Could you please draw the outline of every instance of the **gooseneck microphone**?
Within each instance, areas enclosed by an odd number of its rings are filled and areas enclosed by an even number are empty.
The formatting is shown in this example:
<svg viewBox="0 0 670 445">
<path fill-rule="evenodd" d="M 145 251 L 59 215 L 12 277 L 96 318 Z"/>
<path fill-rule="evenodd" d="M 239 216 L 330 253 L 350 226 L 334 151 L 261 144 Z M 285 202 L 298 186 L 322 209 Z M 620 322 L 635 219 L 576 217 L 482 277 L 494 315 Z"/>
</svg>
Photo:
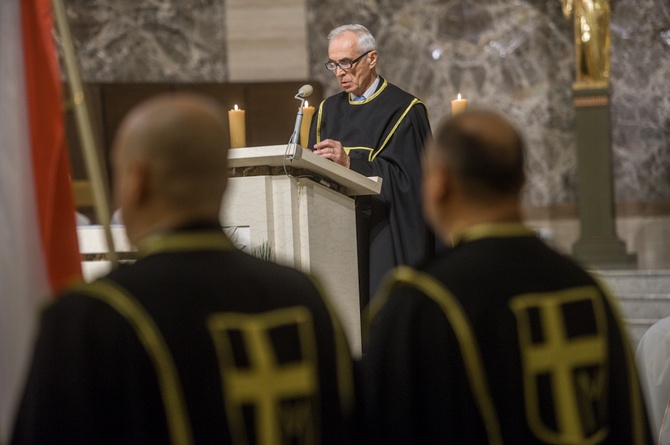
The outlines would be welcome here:
<svg viewBox="0 0 670 445">
<path fill-rule="evenodd" d="M 293 97 L 301 101 L 297 115 L 293 132 L 289 141 L 289 144 L 298 144 L 300 132 L 303 116 L 303 109 L 305 98 L 310 96 L 313 92 L 313 88 L 310 84 L 306 84 L 299 88 L 298 93 Z"/>
<path fill-rule="evenodd" d="M 311 85 L 307 84 L 301 87 L 295 97 L 298 98 L 305 98 L 310 96 L 313 92 L 313 88 Z"/>
</svg>

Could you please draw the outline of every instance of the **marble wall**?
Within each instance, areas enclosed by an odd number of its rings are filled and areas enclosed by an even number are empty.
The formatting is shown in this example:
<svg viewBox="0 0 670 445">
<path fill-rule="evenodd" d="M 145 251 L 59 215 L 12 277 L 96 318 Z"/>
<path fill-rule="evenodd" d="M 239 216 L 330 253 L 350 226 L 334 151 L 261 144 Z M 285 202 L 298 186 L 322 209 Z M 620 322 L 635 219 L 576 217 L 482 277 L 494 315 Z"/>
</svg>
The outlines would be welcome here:
<svg viewBox="0 0 670 445">
<path fill-rule="evenodd" d="M 378 39 L 380 58 L 379 72 L 391 81 L 422 98 L 427 105 L 434 125 L 449 114 L 450 101 L 460 92 L 474 105 L 495 108 L 505 113 L 523 129 L 529 145 L 529 182 L 525 202 L 532 206 L 555 206 L 576 202 L 574 116 L 571 93 L 574 76 L 572 22 L 561 15 L 560 0 L 378 0 L 298 0 L 306 3 L 307 17 L 292 17 L 297 23 L 306 20 L 309 59 L 308 76 L 323 82 L 326 94 L 337 92 L 337 84 L 322 64 L 327 58 L 325 37 L 330 29 L 344 23 L 362 23 L 369 27 Z M 231 81 L 227 57 L 226 0 L 66 0 L 86 81 Z M 616 202 L 670 202 L 670 3 L 666 0 L 612 0 L 612 114 Z M 267 20 L 244 23 L 250 35 L 266 36 Z M 287 0 L 273 2 L 273 8 L 286 4 Z M 285 64 L 305 63 L 286 59 Z M 258 61 L 250 56 L 249 64 Z"/>
<path fill-rule="evenodd" d="M 226 69 L 224 5 L 223 0 L 64 0 L 73 37 L 76 42 L 84 79 L 93 82 L 148 82 L 171 81 L 188 82 L 227 81 Z"/>
<path fill-rule="evenodd" d="M 574 77 L 572 22 L 562 16 L 560 0 L 444 0 L 362 0 L 343 3 L 336 0 L 309 0 L 313 75 L 327 85 L 326 92 L 335 92 L 337 86 L 323 66 L 327 56 L 326 35 L 332 27 L 346 23 L 365 24 L 377 37 L 380 55 L 379 72 L 393 82 L 423 99 L 429 108 L 433 126 L 450 113 L 450 102 L 460 91 L 473 105 L 501 110 L 523 129 L 529 146 L 528 164 L 530 173 L 526 204 L 539 206 L 574 203 L 576 198 L 574 117 L 571 88 Z M 616 198 L 618 202 L 665 201 L 670 200 L 670 3 L 666 0 L 612 0 L 612 111 Z"/>
</svg>

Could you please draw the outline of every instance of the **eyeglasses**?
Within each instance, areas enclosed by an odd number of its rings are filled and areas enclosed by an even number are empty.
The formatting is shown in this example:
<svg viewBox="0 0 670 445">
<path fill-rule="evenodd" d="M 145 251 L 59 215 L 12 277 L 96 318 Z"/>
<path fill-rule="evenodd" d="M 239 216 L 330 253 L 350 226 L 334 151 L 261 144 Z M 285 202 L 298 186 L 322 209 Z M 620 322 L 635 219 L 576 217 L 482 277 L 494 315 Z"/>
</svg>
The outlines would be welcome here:
<svg viewBox="0 0 670 445">
<path fill-rule="evenodd" d="M 354 64 L 355 64 L 359 61 L 365 56 L 373 50 L 369 50 L 361 55 L 355 59 L 350 61 L 345 59 L 338 62 L 332 61 L 330 60 L 324 64 L 328 70 L 333 71 L 338 67 L 345 71 L 352 68 Z"/>
</svg>

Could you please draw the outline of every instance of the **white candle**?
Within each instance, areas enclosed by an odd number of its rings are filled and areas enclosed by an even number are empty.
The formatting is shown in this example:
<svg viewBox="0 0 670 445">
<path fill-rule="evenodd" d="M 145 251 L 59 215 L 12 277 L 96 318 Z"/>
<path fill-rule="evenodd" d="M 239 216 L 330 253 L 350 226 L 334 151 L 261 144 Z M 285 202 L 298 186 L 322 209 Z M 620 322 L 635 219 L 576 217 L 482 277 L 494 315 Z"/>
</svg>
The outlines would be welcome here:
<svg viewBox="0 0 670 445">
<path fill-rule="evenodd" d="M 452 116 L 455 116 L 462 113 L 466 111 L 468 102 L 467 99 L 463 99 L 461 98 L 461 94 L 459 93 L 457 97 L 457 99 L 451 101 L 452 109 Z"/>
<path fill-rule="evenodd" d="M 242 148 L 246 146 L 245 112 L 245 111 L 238 108 L 237 104 L 235 104 L 234 109 L 228 111 L 230 135 L 231 148 Z"/>
<path fill-rule="evenodd" d="M 308 143 L 309 138 L 309 134 L 312 118 L 316 109 L 312 106 L 309 106 L 308 101 L 305 101 L 305 105 L 303 108 L 303 116 L 301 125 L 300 136 L 300 142 L 301 146 L 306 148 Z"/>
</svg>

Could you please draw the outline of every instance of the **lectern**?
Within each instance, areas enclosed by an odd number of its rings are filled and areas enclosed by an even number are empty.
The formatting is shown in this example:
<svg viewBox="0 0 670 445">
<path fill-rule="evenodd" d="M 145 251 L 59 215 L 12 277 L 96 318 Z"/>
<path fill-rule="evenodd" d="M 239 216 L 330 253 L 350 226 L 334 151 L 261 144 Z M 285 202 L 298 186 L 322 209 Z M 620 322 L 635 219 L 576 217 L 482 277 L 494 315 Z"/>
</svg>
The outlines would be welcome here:
<svg viewBox="0 0 670 445">
<path fill-rule="evenodd" d="M 381 189 L 381 177 L 368 178 L 317 155 L 297 145 L 284 145 L 231 149 L 229 157 L 231 173 L 222 208 L 221 220 L 228 233 L 238 233 L 241 239 L 248 239 L 249 250 L 259 256 L 296 268 L 317 278 L 342 321 L 354 353 L 361 352 L 361 325 L 359 300 L 355 213 L 355 196 L 378 194 Z"/>
</svg>

